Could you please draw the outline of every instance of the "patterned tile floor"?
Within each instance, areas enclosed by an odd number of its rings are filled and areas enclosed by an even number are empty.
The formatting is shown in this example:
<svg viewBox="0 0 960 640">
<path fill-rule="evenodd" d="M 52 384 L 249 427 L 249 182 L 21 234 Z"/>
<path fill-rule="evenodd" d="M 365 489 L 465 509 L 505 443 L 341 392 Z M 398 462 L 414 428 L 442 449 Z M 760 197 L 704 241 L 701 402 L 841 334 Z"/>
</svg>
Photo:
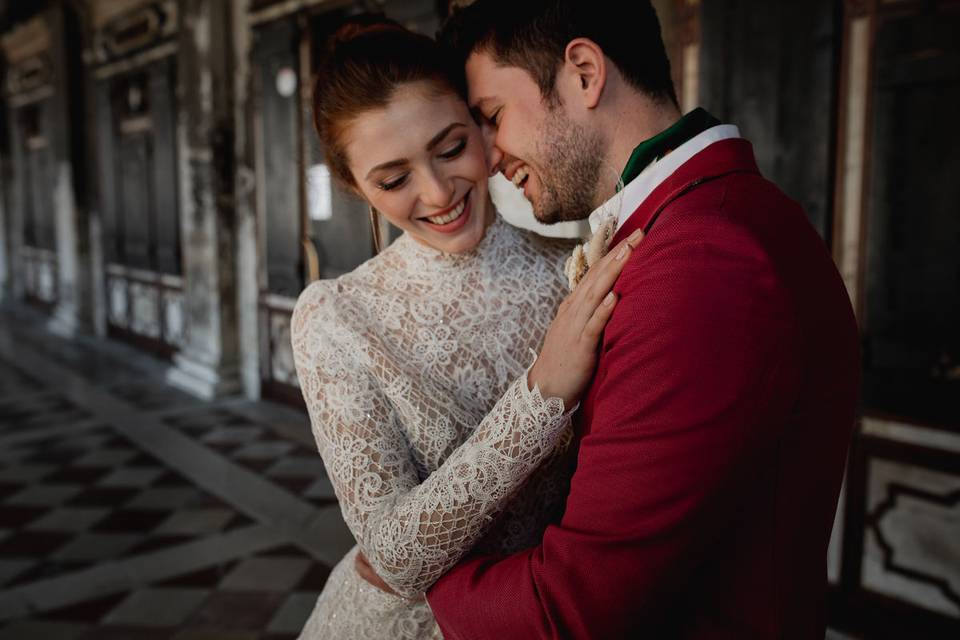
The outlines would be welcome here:
<svg viewBox="0 0 960 640">
<path fill-rule="evenodd" d="M 27 311 L 0 307 L 0 640 L 92 640 L 173 638 L 179 640 L 277 640 L 296 637 L 332 567 L 351 545 L 303 414 L 274 404 L 242 401 L 202 402 L 165 385 L 166 365 L 119 343 L 89 339 L 65 340 L 46 332 L 44 319 Z"/>
</svg>

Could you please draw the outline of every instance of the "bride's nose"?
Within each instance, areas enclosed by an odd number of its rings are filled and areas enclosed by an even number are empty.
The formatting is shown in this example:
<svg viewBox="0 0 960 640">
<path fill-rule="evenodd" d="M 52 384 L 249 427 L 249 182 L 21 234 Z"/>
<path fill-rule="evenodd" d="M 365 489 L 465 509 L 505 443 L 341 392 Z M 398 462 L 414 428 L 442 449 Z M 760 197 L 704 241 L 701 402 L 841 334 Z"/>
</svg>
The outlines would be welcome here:
<svg viewBox="0 0 960 640">
<path fill-rule="evenodd" d="M 422 184 L 421 199 L 425 204 L 432 207 L 441 208 L 449 206 L 453 197 L 455 191 L 453 180 L 437 172 L 431 172 L 426 175 Z"/>
</svg>

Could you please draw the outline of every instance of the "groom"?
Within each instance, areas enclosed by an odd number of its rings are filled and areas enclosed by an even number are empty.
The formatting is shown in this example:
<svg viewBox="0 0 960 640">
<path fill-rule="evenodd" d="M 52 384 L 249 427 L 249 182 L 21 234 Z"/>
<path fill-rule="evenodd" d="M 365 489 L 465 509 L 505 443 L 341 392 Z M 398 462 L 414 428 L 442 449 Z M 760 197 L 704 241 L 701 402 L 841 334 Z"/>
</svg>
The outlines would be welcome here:
<svg viewBox="0 0 960 640">
<path fill-rule="evenodd" d="M 612 638 L 823 638 L 826 553 L 855 413 L 859 375 L 858 334 L 848 298 L 828 251 L 799 206 L 759 174 L 750 145 L 732 125 L 722 125 L 702 109 L 680 117 L 655 11 L 647 0 L 479 0 L 452 18 L 443 35 L 464 57 L 471 107 L 483 118 L 499 170 L 521 187 L 542 222 L 589 218 L 592 226 L 616 228 L 613 244 L 640 228 L 647 232 L 614 288 L 620 300 L 605 331 L 597 372 L 582 402 L 575 428 L 580 452 L 562 520 L 547 529 L 539 546 L 507 557 L 468 557 L 437 582 L 426 596 L 446 639 Z"/>
</svg>

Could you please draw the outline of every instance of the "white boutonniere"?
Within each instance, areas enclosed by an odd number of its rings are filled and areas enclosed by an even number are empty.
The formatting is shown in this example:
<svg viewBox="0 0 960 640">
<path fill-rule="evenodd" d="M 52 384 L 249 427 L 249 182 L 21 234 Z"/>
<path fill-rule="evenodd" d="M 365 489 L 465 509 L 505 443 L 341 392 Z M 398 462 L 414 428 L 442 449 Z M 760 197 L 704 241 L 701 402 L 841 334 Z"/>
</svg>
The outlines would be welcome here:
<svg viewBox="0 0 960 640">
<path fill-rule="evenodd" d="M 586 274 L 588 269 L 604 257 L 609 250 L 610 244 L 615 234 L 617 226 L 617 216 L 607 216 L 600 224 L 587 242 L 577 245 L 573 250 L 565 265 L 565 273 L 568 279 L 569 287 L 572 291 Z"/>
</svg>

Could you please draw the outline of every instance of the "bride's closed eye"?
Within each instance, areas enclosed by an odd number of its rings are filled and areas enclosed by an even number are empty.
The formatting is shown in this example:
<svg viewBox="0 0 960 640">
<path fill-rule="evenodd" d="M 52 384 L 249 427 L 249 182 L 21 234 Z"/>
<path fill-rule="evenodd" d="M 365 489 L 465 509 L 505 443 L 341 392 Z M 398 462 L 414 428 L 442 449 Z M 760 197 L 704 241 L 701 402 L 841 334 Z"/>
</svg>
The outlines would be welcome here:
<svg viewBox="0 0 960 640">
<path fill-rule="evenodd" d="M 378 182 L 376 187 L 384 191 L 390 191 L 398 188 L 405 183 L 410 173 L 405 173 L 401 175 L 387 180 Z"/>
<path fill-rule="evenodd" d="M 444 151 L 438 154 L 441 157 L 445 159 L 453 159 L 460 155 L 464 150 L 466 148 L 467 142 L 466 138 L 461 138 Z"/>
</svg>

